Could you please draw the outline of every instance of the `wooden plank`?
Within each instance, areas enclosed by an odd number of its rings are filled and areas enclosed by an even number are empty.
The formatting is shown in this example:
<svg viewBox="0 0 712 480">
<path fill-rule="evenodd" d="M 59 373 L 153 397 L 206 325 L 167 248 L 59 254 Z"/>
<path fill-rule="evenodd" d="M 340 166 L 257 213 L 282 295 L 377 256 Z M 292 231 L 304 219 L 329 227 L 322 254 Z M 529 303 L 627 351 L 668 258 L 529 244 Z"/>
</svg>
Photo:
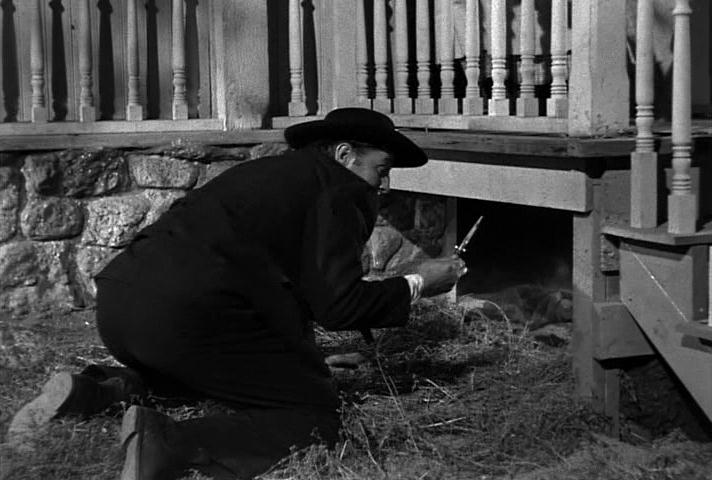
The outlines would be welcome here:
<svg viewBox="0 0 712 480">
<path fill-rule="evenodd" d="M 391 173 L 391 187 L 395 189 L 441 195 L 560 209 L 579 212 L 585 212 L 591 210 L 591 204 L 588 178 L 584 172 L 537 169 L 533 168 L 459 162 L 431 159 L 425 166 L 415 169 L 394 169 Z"/>
<path fill-rule="evenodd" d="M 672 287 L 682 288 L 689 287 L 693 277 L 694 262 L 690 259 L 660 257 L 653 252 L 631 244 L 623 244 L 621 251 L 621 299 L 633 315 L 638 324 L 710 420 L 712 420 L 712 355 L 701 348 L 688 348 L 689 342 L 685 341 L 679 329 L 692 319 L 689 314 L 694 308 L 692 304 L 683 302 L 678 293 L 670 291 Z"/>
<path fill-rule="evenodd" d="M 599 208 L 601 191 L 600 185 L 592 183 L 592 211 L 584 213 L 574 213 L 573 218 L 573 259 L 572 263 L 573 285 L 573 333 L 571 345 L 573 371 L 576 382 L 576 392 L 580 397 L 590 400 L 601 411 L 605 410 L 606 389 L 605 376 L 602 371 L 602 366 L 594 358 L 596 347 L 596 336 L 594 330 L 597 320 L 594 304 L 606 301 L 605 293 L 606 285 L 605 278 L 599 268 L 600 260 L 600 212 Z"/>
<path fill-rule="evenodd" d="M 685 322 L 684 324 L 677 325 L 677 331 L 685 335 L 686 335 L 706 340 L 709 342 L 712 342 L 712 328 L 706 322 L 702 321 Z"/>
<path fill-rule="evenodd" d="M 0 151 L 21 151 L 54 150 L 88 148 L 132 148 L 151 147 L 160 144 L 167 144 L 178 140 L 183 141 L 215 145 L 238 145 L 267 143 L 284 141 L 281 132 L 270 130 L 216 131 L 197 131 L 194 127 L 183 131 L 169 131 L 161 132 L 160 139 L 155 132 L 147 132 L 140 130 L 134 133 L 100 133 L 76 135 L 69 134 L 39 135 L 15 135 L 7 137 L 0 137 Z"/>
<path fill-rule="evenodd" d="M 651 355 L 655 353 L 650 344 L 626 307 L 622 303 L 614 302 L 599 302 L 594 305 L 597 315 L 595 319 L 594 332 L 596 332 L 596 343 L 594 351 L 594 355 L 597 360 L 605 360 L 627 358 L 636 356 Z"/>
<path fill-rule="evenodd" d="M 566 134 L 569 122 L 565 119 L 542 117 L 494 116 L 483 115 L 479 116 L 449 115 L 390 115 L 396 126 L 410 128 L 478 130 L 501 131 L 546 134 Z"/>
<path fill-rule="evenodd" d="M 29 123 L 8 123 L 0 124 L 0 136 L 26 135 L 81 134 L 131 132 L 156 132 L 202 130 L 223 130 L 222 120 L 216 119 L 190 119 L 188 120 L 155 120 L 133 121 L 101 121 L 88 123 L 70 122 L 51 122 L 41 125 L 37 125 Z"/>
<path fill-rule="evenodd" d="M 604 234 L 610 235 L 630 240 L 635 240 L 647 243 L 674 246 L 699 245 L 707 245 L 712 244 L 712 221 L 707 221 L 698 232 L 687 234 L 670 234 L 667 229 L 667 222 L 654 228 L 644 229 L 638 229 L 623 225 L 605 225 L 602 230 Z"/>
</svg>

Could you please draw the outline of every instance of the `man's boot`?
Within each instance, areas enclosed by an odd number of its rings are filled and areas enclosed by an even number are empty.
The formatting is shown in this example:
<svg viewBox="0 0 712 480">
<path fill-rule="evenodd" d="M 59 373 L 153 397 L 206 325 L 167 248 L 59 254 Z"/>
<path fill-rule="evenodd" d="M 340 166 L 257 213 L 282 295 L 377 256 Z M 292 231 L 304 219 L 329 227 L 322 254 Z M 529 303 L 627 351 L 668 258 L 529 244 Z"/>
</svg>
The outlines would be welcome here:
<svg viewBox="0 0 712 480">
<path fill-rule="evenodd" d="M 10 446 L 20 450 L 32 450 L 30 439 L 38 432 L 38 430 L 54 418 L 66 416 L 88 416 L 98 413 L 119 402 L 131 400 L 132 395 L 137 392 L 144 392 L 143 386 L 130 386 L 122 377 L 112 377 L 102 381 L 83 374 L 71 374 L 67 372 L 60 372 L 52 377 L 43 387 L 41 394 L 20 409 L 15 415 L 9 426 L 7 439 Z"/>
<path fill-rule="evenodd" d="M 167 415 L 146 407 L 132 406 L 126 412 L 123 419 L 121 431 L 121 444 L 125 451 L 125 461 L 120 480 L 173 480 L 182 476 L 189 467 L 209 463 L 209 458 L 198 448 L 192 445 L 192 441 L 181 430 L 179 424 Z"/>
</svg>

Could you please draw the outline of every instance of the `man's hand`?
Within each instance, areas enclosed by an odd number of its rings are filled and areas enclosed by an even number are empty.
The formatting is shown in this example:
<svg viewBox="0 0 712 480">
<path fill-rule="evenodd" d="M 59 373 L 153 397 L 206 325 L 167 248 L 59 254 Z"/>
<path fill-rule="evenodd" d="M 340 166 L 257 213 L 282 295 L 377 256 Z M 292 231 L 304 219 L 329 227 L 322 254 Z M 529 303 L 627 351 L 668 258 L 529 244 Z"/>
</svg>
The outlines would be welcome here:
<svg viewBox="0 0 712 480">
<path fill-rule="evenodd" d="M 421 275 L 423 279 L 423 291 L 422 296 L 427 297 L 436 295 L 450 291 L 461 276 L 465 274 L 467 269 L 464 261 L 456 256 L 429 260 L 425 261 L 416 267 L 415 272 Z"/>
</svg>

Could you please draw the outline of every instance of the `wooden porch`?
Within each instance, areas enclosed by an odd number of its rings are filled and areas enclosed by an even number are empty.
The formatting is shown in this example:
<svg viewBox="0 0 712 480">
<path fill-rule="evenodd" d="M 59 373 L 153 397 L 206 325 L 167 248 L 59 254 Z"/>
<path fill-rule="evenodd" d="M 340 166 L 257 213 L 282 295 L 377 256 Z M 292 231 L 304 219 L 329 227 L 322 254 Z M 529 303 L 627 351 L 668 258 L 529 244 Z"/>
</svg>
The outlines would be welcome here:
<svg viewBox="0 0 712 480">
<path fill-rule="evenodd" d="M 699 74 L 691 28 L 698 33 L 706 18 L 709 32 L 710 4 L 694 2 L 701 14 L 693 16 L 689 0 L 675 1 L 672 86 L 654 84 L 654 2 L 638 0 L 632 49 L 626 38 L 626 2 L 594 0 L 553 0 L 546 9 L 533 0 L 447 1 L 406 0 L 260 1 L 130 0 L 123 2 L 76 0 L 2 1 L 3 60 L 0 152 L 92 147 L 143 147 L 179 140 L 225 145 L 282 141 L 282 127 L 315 119 L 335 107 L 362 106 L 388 113 L 403 132 L 428 151 L 431 161 L 422 169 L 392 172 L 394 189 L 571 211 L 574 230 L 574 363 L 579 393 L 616 418 L 620 359 L 658 353 L 670 366 L 712 420 L 712 250 L 712 172 L 709 165 L 712 131 L 710 120 L 692 120 Z M 654 123 L 657 94 L 669 87 L 671 123 Z M 637 107 L 634 122 L 628 117 L 631 101 Z"/>
</svg>

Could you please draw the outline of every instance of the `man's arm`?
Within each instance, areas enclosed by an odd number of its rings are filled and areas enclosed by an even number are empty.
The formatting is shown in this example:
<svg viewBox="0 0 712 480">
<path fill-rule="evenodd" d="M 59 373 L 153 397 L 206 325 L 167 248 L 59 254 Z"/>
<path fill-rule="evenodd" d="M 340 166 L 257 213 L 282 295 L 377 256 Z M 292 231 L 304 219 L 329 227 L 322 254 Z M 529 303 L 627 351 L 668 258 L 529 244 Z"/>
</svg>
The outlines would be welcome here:
<svg viewBox="0 0 712 480">
<path fill-rule="evenodd" d="M 403 276 L 377 281 L 363 281 L 360 257 L 362 249 L 372 230 L 377 212 L 375 196 L 362 185 L 350 185 L 345 188 L 335 189 L 322 194 L 308 215 L 305 223 L 300 286 L 310 305 L 316 321 L 328 329 L 341 330 L 390 327 L 404 325 L 408 318 L 411 301 L 411 290 L 408 282 Z"/>
</svg>

